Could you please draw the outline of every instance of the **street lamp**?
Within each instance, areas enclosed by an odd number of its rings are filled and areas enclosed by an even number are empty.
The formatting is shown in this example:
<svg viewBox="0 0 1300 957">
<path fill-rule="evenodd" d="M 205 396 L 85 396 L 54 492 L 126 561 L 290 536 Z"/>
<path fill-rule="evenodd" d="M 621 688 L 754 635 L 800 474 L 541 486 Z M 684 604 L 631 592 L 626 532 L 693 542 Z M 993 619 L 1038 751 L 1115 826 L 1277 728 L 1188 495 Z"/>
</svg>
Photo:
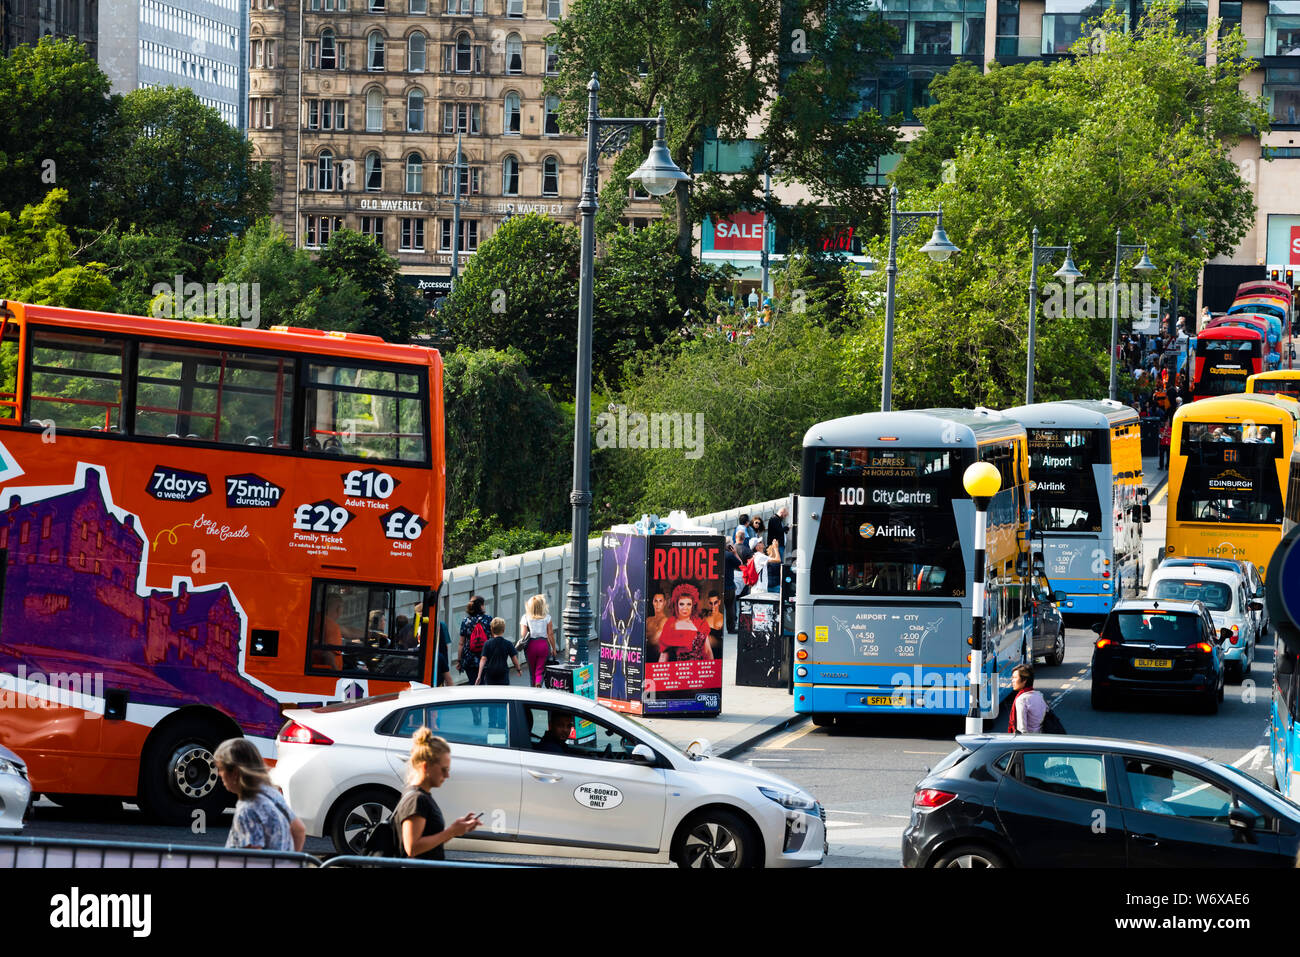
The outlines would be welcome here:
<svg viewBox="0 0 1300 957">
<path fill-rule="evenodd" d="M 591 371 L 595 234 L 594 223 L 597 210 L 597 174 L 600 155 L 617 153 L 628 144 L 633 127 L 656 127 L 655 141 L 645 162 L 628 177 L 653 196 L 662 196 L 672 191 L 679 182 L 689 182 L 691 177 L 675 166 L 665 142 L 665 120 L 662 108 L 656 118 L 600 118 L 598 108 L 599 83 L 594 72 L 588 84 L 587 150 L 584 183 L 579 209 L 582 214 L 573 480 L 572 493 L 573 574 L 569 582 L 562 619 L 566 642 L 576 648 L 577 663 L 588 664 L 588 640 L 594 620 L 589 599 L 587 559 L 591 495 L 589 487 Z M 603 140 L 598 137 L 602 127 L 610 130 Z"/>
<path fill-rule="evenodd" d="M 1065 264 L 1054 274 L 1055 278 L 1068 282 L 1072 282 L 1081 277 L 1082 273 L 1076 268 L 1071 256 L 1071 242 L 1066 247 L 1037 245 L 1038 230 L 1035 226 L 1032 231 L 1031 257 L 1031 272 L 1029 288 L 1029 308 L 1028 349 L 1026 383 L 1026 406 L 1033 403 L 1034 385 L 1037 297 L 1037 267 L 1041 264 L 1045 265 L 1051 262 L 1057 252 L 1065 252 Z"/>
<path fill-rule="evenodd" d="M 1148 275 L 1156 270 L 1147 253 L 1147 244 L 1127 245 L 1121 243 L 1121 229 L 1116 230 L 1116 243 L 1115 264 L 1112 287 L 1109 395 L 1110 400 L 1117 400 L 1117 358 L 1116 354 L 1118 346 L 1118 289 L 1120 278 L 1120 265 L 1128 255 L 1141 251 L 1142 256 L 1139 262 L 1134 265 L 1133 271 L 1142 275 Z"/>
<path fill-rule="evenodd" d="M 973 501 L 976 509 L 974 576 L 972 595 L 972 632 L 969 642 L 972 650 L 970 655 L 969 704 L 965 727 L 966 734 L 980 733 L 984 729 L 981 714 L 980 690 L 983 680 L 983 623 L 985 596 L 985 562 L 987 510 L 990 501 L 1000 489 L 1000 474 L 995 466 L 987 462 L 977 462 L 966 469 L 963 476 L 963 485 Z"/>
<path fill-rule="evenodd" d="M 942 209 L 935 211 L 917 211 L 899 212 L 897 208 L 898 187 L 890 187 L 890 227 L 889 250 L 887 269 L 886 320 L 883 363 L 881 411 L 890 411 L 892 407 L 892 374 L 895 282 L 897 273 L 896 250 L 899 237 L 909 235 L 924 218 L 937 218 L 936 226 L 929 241 L 922 249 L 934 262 L 943 262 L 960 249 L 950 242 L 942 226 Z"/>
</svg>

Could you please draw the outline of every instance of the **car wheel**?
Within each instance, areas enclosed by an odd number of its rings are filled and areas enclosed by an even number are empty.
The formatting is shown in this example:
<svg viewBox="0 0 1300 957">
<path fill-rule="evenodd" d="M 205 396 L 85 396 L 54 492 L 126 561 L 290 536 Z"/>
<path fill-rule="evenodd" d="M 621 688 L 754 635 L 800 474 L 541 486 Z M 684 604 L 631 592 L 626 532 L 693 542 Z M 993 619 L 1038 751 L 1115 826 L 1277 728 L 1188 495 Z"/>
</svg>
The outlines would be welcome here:
<svg viewBox="0 0 1300 957">
<path fill-rule="evenodd" d="M 1064 630 L 1062 627 L 1058 632 L 1053 645 L 1052 650 L 1045 658 L 1046 663 L 1050 666 L 1058 666 L 1063 663 L 1065 655 L 1065 645 Z"/>
<path fill-rule="evenodd" d="M 188 825 L 194 823 L 194 811 L 200 811 L 213 822 L 225 807 L 233 805 L 234 797 L 220 784 L 213 752 L 226 736 L 210 723 L 196 720 L 183 720 L 169 727 L 148 742 L 141 760 L 139 799 L 144 810 L 156 820 L 169 825 Z"/>
<path fill-rule="evenodd" d="M 389 821 L 400 797 L 395 791 L 380 787 L 365 787 L 350 792 L 338 800 L 331 811 L 329 832 L 336 850 L 342 855 L 364 855 L 367 841 L 375 827 Z"/>
<path fill-rule="evenodd" d="M 933 864 L 933 868 L 990 869 L 1000 869 L 1008 866 L 1004 858 L 999 854 L 979 845 L 961 845 L 944 852 Z"/>
<path fill-rule="evenodd" d="M 718 868 L 735 869 L 757 866 L 758 842 L 749 825 L 736 814 L 721 809 L 707 811 L 690 821 L 678 837 L 678 846 L 675 858 L 680 868 L 714 869 Z"/>
</svg>

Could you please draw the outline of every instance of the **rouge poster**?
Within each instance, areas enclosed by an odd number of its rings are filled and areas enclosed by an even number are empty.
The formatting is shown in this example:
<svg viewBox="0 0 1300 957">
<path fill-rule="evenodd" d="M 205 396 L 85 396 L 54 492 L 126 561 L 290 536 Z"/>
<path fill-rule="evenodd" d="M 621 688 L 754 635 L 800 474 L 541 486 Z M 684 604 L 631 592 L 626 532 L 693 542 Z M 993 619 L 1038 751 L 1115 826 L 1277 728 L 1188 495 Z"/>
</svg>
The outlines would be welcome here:
<svg viewBox="0 0 1300 957">
<path fill-rule="evenodd" d="M 722 537 L 683 535 L 650 537 L 646 568 L 647 592 L 642 700 L 643 714 L 668 714 L 717 715 L 721 709 L 723 636 L 724 632 Z"/>
</svg>

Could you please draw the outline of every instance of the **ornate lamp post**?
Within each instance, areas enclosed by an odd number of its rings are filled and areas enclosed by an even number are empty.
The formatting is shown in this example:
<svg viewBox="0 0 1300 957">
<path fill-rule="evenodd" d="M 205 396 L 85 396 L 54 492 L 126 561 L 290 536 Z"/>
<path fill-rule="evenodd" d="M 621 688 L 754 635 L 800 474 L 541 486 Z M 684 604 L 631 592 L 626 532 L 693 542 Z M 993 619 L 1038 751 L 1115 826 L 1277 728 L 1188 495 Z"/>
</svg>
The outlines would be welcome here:
<svg viewBox="0 0 1300 957">
<path fill-rule="evenodd" d="M 1066 247 L 1038 245 L 1038 230 L 1035 226 L 1032 232 L 1032 252 L 1029 299 L 1028 351 L 1026 381 L 1026 406 L 1033 403 L 1034 391 L 1037 297 L 1037 269 L 1040 264 L 1049 264 L 1057 253 L 1065 252 L 1065 263 L 1053 276 L 1069 283 L 1083 276 L 1072 261 L 1070 242 Z"/>
<path fill-rule="evenodd" d="M 1109 393 L 1110 400 L 1117 400 L 1117 362 L 1118 334 L 1118 289 L 1120 278 L 1120 265 L 1126 257 L 1140 251 L 1142 256 L 1139 262 L 1134 265 L 1133 271 L 1141 275 L 1148 275 L 1156 270 L 1147 253 L 1147 244 L 1127 245 L 1121 243 L 1121 230 L 1116 230 L 1116 243 L 1115 264 L 1112 287 Z"/>
</svg>

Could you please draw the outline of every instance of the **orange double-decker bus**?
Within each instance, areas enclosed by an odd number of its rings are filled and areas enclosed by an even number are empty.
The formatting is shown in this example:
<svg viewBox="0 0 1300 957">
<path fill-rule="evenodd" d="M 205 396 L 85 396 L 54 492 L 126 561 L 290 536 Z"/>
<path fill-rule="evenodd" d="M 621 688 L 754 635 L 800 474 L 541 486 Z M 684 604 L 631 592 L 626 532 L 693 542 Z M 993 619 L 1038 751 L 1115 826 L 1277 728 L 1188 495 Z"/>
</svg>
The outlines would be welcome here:
<svg viewBox="0 0 1300 957">
<path fill-rule="evenodd" d="M 0 740 L 27 760 L 33 788 L 64 804 L 135 800 L 160 820 L 189 823 L 196 809 L 217 810 L 225 801 L 211 754 L 222 739 L 245 734 L 272 758 L 282 710 L 305 703 L 356 698 L 432 681 L 436 633 L 418 612 L 432 609 L 442 575 L 444 456 L 441 358 L 433 349 L 387 343 L 373 336 L 288 329 L 261 330 L 105 314 L 0 302 L 0 712 Z"/>
</svg>

